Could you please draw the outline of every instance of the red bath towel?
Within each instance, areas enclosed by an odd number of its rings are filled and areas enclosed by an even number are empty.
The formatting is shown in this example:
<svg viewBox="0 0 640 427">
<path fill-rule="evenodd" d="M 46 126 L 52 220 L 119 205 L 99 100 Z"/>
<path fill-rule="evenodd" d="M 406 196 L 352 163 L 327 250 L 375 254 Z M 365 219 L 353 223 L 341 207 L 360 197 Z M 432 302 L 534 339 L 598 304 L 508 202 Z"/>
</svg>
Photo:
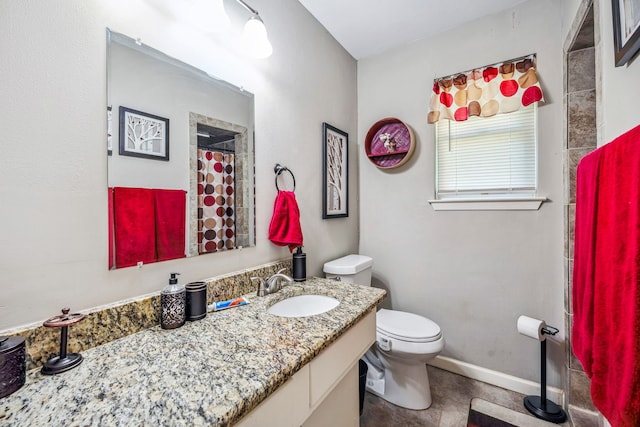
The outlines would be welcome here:
<svg viewBox="0 0 640 427">
<path fill-rule="evenodd" d="M 157 261 L 161 261 L 185 257 L 185 245 L 186 191 L 179 190 L 154 189 L 155 213 L 155 225 L 156 247 Z"/>
<path fill-rule="evenodd" d="M 598 174 L 601 155 L 601 150 L 595 150 L 583 158 L 580 162 L 577 169 L 576 202 L 574 244 L 574 258 L 572 302 L 574 309 L 573 329 L 577 332 L 572 335 L 572 345 L 574 352 L 580 359 L 587 375 L 591 375 L 594 325 L 594 276 L 597 214 Z"/>
<path fill-rule="evenodd" d="M 640 125 L 615 140 L 590 154 L 579 165 L 577 178 L 575 240 L 573 281 L 573 302 L 574 322 L 572 332 L 572 343 L 574 351 L 591 380 L 591 392 L 593 403 L 614 427 L 638 427 L 640 423 L 640 159 Z"/>
<path fill-rule="evenodd" d="M 300 214 L 294 192 L 290 191 L 279 191 L 274 203 L 274 212 L 269 226 L 268 237 L 270 241 L 279 246 L 288 246 L 291 253 L 298 247 L 302 246 L 303 242 L 303 237 L 300 222 Z"/>
<path fill-rule="evenodd" d="M 143 188 L 135 188 L 115 187 L 113 196 L 115 247 L 115 259 L 116 269 L 135 265 L 141 260 L 144 264 L 156 261 L 155 236 L 155 224 L 153 194 L 152 190 Z"/>
</svg>

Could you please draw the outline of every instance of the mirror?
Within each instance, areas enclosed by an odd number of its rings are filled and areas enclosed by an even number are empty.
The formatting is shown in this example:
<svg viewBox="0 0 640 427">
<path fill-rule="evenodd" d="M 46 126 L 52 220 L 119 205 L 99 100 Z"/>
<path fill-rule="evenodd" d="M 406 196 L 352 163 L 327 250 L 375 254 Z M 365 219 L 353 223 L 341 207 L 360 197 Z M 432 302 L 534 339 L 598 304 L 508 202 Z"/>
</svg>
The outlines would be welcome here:
<svg viewBox="0 0 640 427">
<path fill-rule="evenodd" d="M 108 57 L 107 66 L 107 131 L 109 215 L 109 269 L 119 268 L 212 253 L 255 245 L 254 166 L 254 96 L 245 91 L 121 34 L 107 30 Z"/>
</svg>

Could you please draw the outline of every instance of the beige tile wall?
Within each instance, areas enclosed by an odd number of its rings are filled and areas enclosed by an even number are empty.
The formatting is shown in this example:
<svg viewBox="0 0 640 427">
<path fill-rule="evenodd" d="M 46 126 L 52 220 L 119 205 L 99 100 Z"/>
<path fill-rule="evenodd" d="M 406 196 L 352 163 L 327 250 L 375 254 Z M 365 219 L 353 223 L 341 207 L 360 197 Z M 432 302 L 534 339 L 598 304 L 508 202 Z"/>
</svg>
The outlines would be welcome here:
<svg viewBox="0 0 640 427">
<path fill-rule="evenodd" d="M 565 265 L 566 269 L 565 286 L 565 298 L 566 334 L 570 344 L 573 315 L 571 301 L 571 295 L 573 260 L 575 209 L 576 169 L 580 159 L 597 148 L 595 52 L 596 47 L 592 46 L 569 52 L 567 56 L 567 143 L 565 149 L 565 184 L 567 188 L 565 204 Z M 581 366 L 568 345 L 566 357 L 567 379 L 566 387 L 568 403 L 573 406 L 592 411 L 596 411 L 591 400 L 589 391 L 590 383 Z"/>
</svg>

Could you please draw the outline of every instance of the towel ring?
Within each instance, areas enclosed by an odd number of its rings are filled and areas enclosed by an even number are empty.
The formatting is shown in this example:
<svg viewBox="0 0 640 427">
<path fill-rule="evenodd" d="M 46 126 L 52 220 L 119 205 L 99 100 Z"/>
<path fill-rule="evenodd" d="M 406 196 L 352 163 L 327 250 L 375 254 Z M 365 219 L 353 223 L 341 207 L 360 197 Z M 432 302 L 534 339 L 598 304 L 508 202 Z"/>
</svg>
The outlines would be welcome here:
<svg viewBox="0 0 640 427">
<path fill-rule="evenodd" d="M 280 191 L 279 187 L 278 186 L 278 176 L 280 176 L 283 171 L 288 171 L 291 176 L 293 180 L 293 191 L 295 192 L 296 183 L 295 181 L 295 177 L 291 171 L 286 167 L 283 166 L 277 163 L 274 167 L 274 173 L 276 174 L 275 179 L 275 184 L 278 191 Z"/>
</svg>

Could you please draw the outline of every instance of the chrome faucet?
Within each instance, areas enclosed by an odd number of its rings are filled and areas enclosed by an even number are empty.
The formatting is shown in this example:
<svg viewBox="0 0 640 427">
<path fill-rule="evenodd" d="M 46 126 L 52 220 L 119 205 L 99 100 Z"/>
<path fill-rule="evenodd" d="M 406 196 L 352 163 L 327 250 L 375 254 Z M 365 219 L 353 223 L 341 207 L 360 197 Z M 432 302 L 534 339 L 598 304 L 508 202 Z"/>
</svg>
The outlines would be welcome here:
<svg viewBox="0 0 640 427">
<path fill-rule="evenodd" d="M 257 293 L 257 296 L 263 296 L 271 294 L 276 292 L 282 289 L 282 282 L 293 282 L 293 278 L 283 273 L 287 269 L 281 269 L 275 274 L 269 277 L 266 281 L 259 277 L 251 277 L 251 280 L 257 280 L 259 281 Z"/>
<path fill-rule="evenodd" d="M 273 293 L 279 291 L 282 287 L 282 281 L 289 282 L 293 282 L 293 278 L 283 273 L 286 269 L 283 268 L 273 275 L 268 278 L 265 285 L 266 294 Z"/>
<path fill-rule="evenodd" d="M 265 286 L 265 280 L 260 277 L 250 277 L 251 280 L 257 280 L 259 281 L 258 288 L 256 295 L 259 296 L 264 296 L 266 295 Z"/>
</svg>

